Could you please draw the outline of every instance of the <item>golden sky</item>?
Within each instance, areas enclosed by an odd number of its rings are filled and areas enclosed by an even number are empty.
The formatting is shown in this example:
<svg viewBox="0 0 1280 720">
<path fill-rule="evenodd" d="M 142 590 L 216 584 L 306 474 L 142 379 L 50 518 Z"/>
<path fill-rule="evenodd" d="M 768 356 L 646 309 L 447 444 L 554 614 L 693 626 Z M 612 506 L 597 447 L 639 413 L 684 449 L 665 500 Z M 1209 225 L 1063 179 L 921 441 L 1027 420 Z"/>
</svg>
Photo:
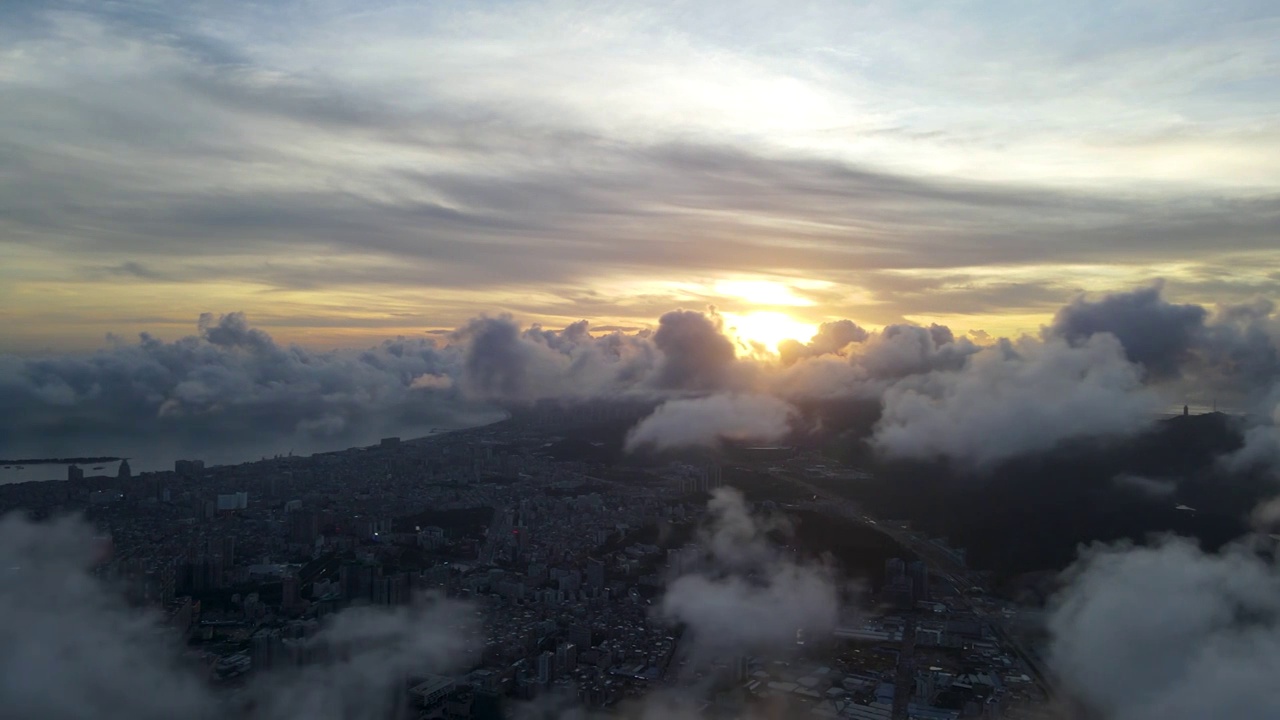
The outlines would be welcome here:
<svg viewBox="0 0 1280 720">
<path fill-rule="evenodd" d="M 107 334 L 190 335 L 199 313 L 240 311 L 279 340 L 318 347 L 367 345 L 385 337 L 455 327 L 480 313 L 512 313 L 523 322 L 559 327 L 586 317 L 596 327 L 651 327 L 666 309 L 717 307 L 730 325 L 767 344 L 842 317 L 872 328 L 907 321 L 1003 335 L 1033 333 L 1076 293 L 1128 289 L 1163 277 L 1171 299 L 1213 305 L 1275 294 L 1280 284 L 1280 99 L 1276 15 L 1263 6 L 1227 3 L 1208 17 L 1188 3 L 1104 9 L 1093 4 L 857 6 L 832 1 L 797 8 L 720 2 L 636 4 L 525 2 L 440 7 L 338 2 L 322 6 L 217 4 L 180 12 L 163 4 L 46 9 L 30 3 L 0 11 L 0 353 L 96 348 Z"/>
</svg>

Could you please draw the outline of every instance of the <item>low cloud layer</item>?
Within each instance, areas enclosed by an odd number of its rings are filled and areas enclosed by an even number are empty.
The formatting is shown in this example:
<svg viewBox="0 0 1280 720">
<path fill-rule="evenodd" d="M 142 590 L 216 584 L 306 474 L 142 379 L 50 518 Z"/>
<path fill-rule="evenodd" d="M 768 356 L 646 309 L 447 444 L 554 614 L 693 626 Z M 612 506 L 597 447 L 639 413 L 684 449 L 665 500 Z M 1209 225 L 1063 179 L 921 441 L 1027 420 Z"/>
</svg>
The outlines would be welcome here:
<svg viewBox="0 0 1280 720">
<path fill-rule="evenodd" d="M 1280 665 L 1280 571 L 1274 561 L 1265 559 L 1243 544 L 1230 545 L 1218 554 L 1206 553 L 1186 539 L 1170 538 L 1149 547 L 1094 547 L 1068 572 L 1069 584 L 1056 601 L 1049 625 L 1052 637 L 1049 662 L 1066 689 L 1103 717 L 1119 720 L 1199 720 L 1212 717 L 1258 720 L 1280 716 L 1280 692 L 1273 678 Z"/>
<path fill-rule="evenodd" d="M 790 431 L 789 423 L 796 409 L 783 401 L 769 395 L 744 395 L 732 394 L 693 399 L 670 400 L 664 403 L 629 432 L 626 439 L 627 450 L 648 447 L 661 450 L 684 447 L 716 447 L 725 440 L 760 442 L 773 442 L 786 437 Z"/>
<path fill-rule="evenodd" d="M 960 371 L 928 373 L 893 386 L 884 394 L 884 413 L 875 430 L 873 444 L 888 456 L 912 458 L 949 458 L 981 469 L 1023 453 L 1048 450 L 1065 439 L 1119 435 L 1137 431 L 1153 420 L 1161 405 L 1159 397 L 1143 386 L 1138 368 L 1124 358 L 1122 348 L 1114 338 L 1103 334 L 1074 347 L 1060 341 L 1001 343 L 976 352 Z"/>
<path fill-rule="evenodd" d="M 185 454 L 242 459 L 260 454 L 323 450 L 376 440 L 382 434 L 476 423 L 501 417 L 494 409 L 464 404 L 453 393 L 443 392 L 440 376 L 457 373 L 454 354 L 427 340 L 397 338 L 362 351 L 319 352 L 275 343 L 267 333 L 252 327 L 241 313 L 217 317 L 207 314 L 199 318 L 198 334 L 167 343 L 144 333 L 134 344 L 117 339 L 93 354 L 29 358 L 0 356 L 0 406 L 7 408 L 0 420 L 0 455 L 32 456 L 107 454 L 150 458 Z"/>
<path fill-rule="evenodd" d="M 773 525 L 752 516 L 740 492 L 723 487 L 715 491 L 709 505 L 710 519 L 700 541 L 705 552 L 700 568 L 671 579 L 661 602 L 659 614 L 667 620 L 683 623 L 692 637 L 693 654 L 698 657 L 722 657 L 745 652 L 786 649 L 795 645 L 798 630 L 813 636 L 830 632 L 839 616 L 839 590 L 828 568 L 797 561 L 772 544 L 766 535 Z"/>
<path fill-rule="evenodd" d="M 1197 305 L 1169 303 L 1160 284 L 1094 299 L 1078 298 L 1067 303 L 1041 337 L 995 338 L 979 333 L 960 335 L 944 325 L 892 324 L 874 332 L 846 319 L 823 324 L 812 338 L 781 344 L 778 358 L 734 355 L 737 342 L 716 311 L 675 310 L 656 317 L 653 329 L 594 331 L 586 319 L 558 329 L 522 325 L 510 315 L 479 316 L 434 339 L 396 338 L 364 350 L 320 352 L 277 342 L 238 313 L 201 316 L 196 335 L 167 343 L 144 333 L 135 343 L 115 339 L 94 354 L 26 358 L 0 355 L 0 402 L 12 410 L 0 418 L 0 455 L 194 455 L 235 460 L 293 449 L 306 452 L 497 419 L 503 407 L 537 402 L 640 398 L 664 404 L 631 432 L 627 447 L 713 446 L 725 438 L 771 442 L 787 438 L 793 406 L 812 400 L 853 399 L 881 401 L 884 413 L 870 440 L 884 455 L 902 458 L 942 458 L 978 471 L 1073 439 L 1131 434 L 1141 430 L 1171 405 L 1212 400 L 1250 413 L 1245 448 L 1223 461 L 1231 471 L 1280 466 L 1276 384 L 1280 374 L 1280 319 L 1267 301 L 1210 310 Z"/>
<path fill-rule="evenodd" d="M 69 518 L 49 524 L 35 524 L 12 514 L 0 520 L 0 618 L 0 640 L 6 649 L 0 662 L 0 702 L 8 716 L 65 720 L 159 720 L 180 717 L 197 719 L 237 716 L 266 720 L 293 720 L 302 718 L 369 719 L 386 717 L 392 683 L 406 674 L 447 671 L 469 661 L 469 614 L 461 605 L 437 599 L 394 610 L 363 608 L 337 614 L 307 643 L 327 649 L 332 660 L 291 672 L 273 672 L 250 685 L 232 708 L 227 706 L 230 698 L 209 692 L 200 664 L 182 656 L 177 637 L 161 629 L 155 616 L 129 608 L 89 573 L 94 545 L 90 527 Z"/>
<path fill-rule="evenodd" d="M 1118 487 L 1142 494 L 1154 499 L 1169 498 L 1179 489 L 1177 480 L 1169 478 L 1156 478 L 1132 474 L 1121 474 L 1112 479 L 1114 484 Z"/>
<path fill-rule="evenodd" d="M 1163 297 L 1163 282 L 1145 288 L 1107 295 L 1097 299 L 1077 298 L 1060 310 L 1044 335 L 1048 338 L 1060 338 L 1077 345 L 1096 335 L 1109 334 L 1119 339 L 1127 358 L 1143 367 L 1150 378 L 1157 381 L 1181 381 L 1180 389 L 1192 399 L 1206 405 L 1215 400 L 1238 410 L 1257 412 L 1258 389 L 1266 389 L 1280 377 L 1280 319 L 1272 302 L 1263 298 L 1247 304 L 1223 306 L 1214 311 L 1200 305 L 1171 303 Z"/>
<path fill-rule="evenodd" d="M 1253 470 L 1261 468 L 1280 477 L 1280 383 L 1277 383 L 1271 393 L 1259 406 L 1265 408 L 1270 404 L 1271 412 L 1259 418 L 1255 418 L 1244 434 L 1244 442 L 1241 448 L 1223 458 L 1222 463 L 1227 469 L 1239 472 Z"/>
</svg>

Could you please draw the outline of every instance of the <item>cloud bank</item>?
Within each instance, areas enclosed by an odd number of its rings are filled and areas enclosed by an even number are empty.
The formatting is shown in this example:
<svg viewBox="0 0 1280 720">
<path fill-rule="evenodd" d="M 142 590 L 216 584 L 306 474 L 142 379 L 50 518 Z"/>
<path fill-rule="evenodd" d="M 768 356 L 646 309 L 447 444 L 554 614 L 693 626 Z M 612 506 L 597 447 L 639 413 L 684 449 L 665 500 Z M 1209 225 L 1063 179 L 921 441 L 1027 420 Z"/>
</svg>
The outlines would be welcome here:
<svg viewBox="0 0 1280 720">
<path fill-rule="evenodd" d="M 1252 412 L 1244 449 L 1223 461 L 1232 470 L 1280 466 L 1276 424 L 1280 370 L 1280 324 L 1273 304 L 1263 301 L 1215 309 L 1167 302 L 1159 284 L 1095 299 L 1077 298 L 1065 305 L 1040 337 L 994 338 L 980 334 L 958 335 L 946 326 L 897 323 L 870 331 L 851 321 L 826 322 L 812 338 L 782 344 L 778 358 L 734 355 L 735 344 L 716 311 L 674 310 L 657 316 L 654 329 L 595 331 L 586 319 L 556 330 L 522 325 L 509 315 L 479 316 L 434 339 L 395 338 L 364 350 L 317 351 L 279 343 L 239 313 L 200 316 L 197 334 L 167 343 L 145 333 L 134 344 L 116 338 L 98 352 L 30 357 L 0 356 L 0 402 L 13 411 L 0 416 L 0 455 L 223 455 L 233 460 L 265 453 L 327 449 L 502 417 L 499 408 L 545 401 L 571 402 L 609 398 L 644 399 L 660 407 L 630 432 L 628 447 L 715 446 L 722 438 L 774 442 L 787 438 L 794 408 L 811 400 L 855 399 L 881 402 L 882 415 L 869 441 L 890 458 L 945 459 L 977 471 L 1075 439 L 1125 435 L 1140 431 L 1165 409 L 1186 401 L 1214 399 Z"/>
<path fill-rule="evenodd" d="M 873 444 L 888 456 L 920 458 L 942 457 L 983 468 L 1020 454 L 1048 450 L 1064 439 L 1121 435 L 1145 428 L 1162 406 L 1159 397 L 1142 386 L 1140 370 L 1124 359 L 1120 344 L 1112 336 L 1095 336 L 1077 347 L 1056 340 L 1041 344 L 1025 341 L 1017 344 L 1003 343 L 976 352 L 960 371 L 933 371 L 899 383 L 884 393 L 884 413 L 875 430 Z"/>
</svg>

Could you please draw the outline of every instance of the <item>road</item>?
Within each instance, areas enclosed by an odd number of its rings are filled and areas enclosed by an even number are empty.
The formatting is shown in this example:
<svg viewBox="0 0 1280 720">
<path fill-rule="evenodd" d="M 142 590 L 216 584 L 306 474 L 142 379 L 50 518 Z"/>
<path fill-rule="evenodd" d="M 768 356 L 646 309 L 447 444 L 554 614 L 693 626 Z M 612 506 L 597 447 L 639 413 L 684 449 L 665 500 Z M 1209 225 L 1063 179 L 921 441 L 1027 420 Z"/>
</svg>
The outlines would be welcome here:
<svg viewBox="0 0 1280 720">
<path fill-rule="evenodd" d="M 874 518 L 863 511 L 852 501 L 815 485 L 794 472 L 780 472 L 772 469 L 771 475 L 797 485 L 823 501 L 823 509 L 874 528 L 913 552 L 929 566 L 930 572 L 944 579 L 956 589 L 962 602 L 977 616 L 987 616 L 985 612 L 975 606 L 966 592 L 977 587 L 984 595 L 987 591 L 986 582 L 951 553 L 925 538 L 920 537 L 897 525 Z M 1035 655 L 1026 649 L 1020 641 L 1010 636 L 1003 626 L 1003 618 L 997 618 L 989 623 L 1002 646 L 1012 649 L 1029 670 L 1046 696 L 1052 697 L 1052 687 L 1047 670 Z"/>
</svg>

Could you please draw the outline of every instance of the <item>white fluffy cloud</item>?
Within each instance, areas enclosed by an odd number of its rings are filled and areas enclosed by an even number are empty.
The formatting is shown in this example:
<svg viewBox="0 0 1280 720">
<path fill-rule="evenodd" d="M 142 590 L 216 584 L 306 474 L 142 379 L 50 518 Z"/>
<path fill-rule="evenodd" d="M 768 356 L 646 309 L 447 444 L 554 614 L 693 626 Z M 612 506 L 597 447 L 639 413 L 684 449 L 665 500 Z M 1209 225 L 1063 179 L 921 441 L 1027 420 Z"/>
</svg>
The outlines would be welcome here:
<svg viewBox="0 0 1280 720">
<path fill-rule="evenodd" d="M 1050 622 L 1052 668 L 1068 691 L 1105 717 L 1121 720 L 1202 720 L 1207 717 L 1258 720 L 1280 716 L 1280 688 L 1274 681 L 1280 666 L 1280 569 L 1242 544 L 1231 545 L 1218 554 L 1205 553 L 1187 539 L 1171 538 L 1150 547 L 1121 546 L 1092 548 L 1068 574 L 1069 585 L 1056 600 Z"/>
<path fill-rule="evenodd" d="M 773 396 L 730 394 L 691 399 L 670 400 L 664 403 L 631 430 L 626 438 L 626 446 L 630 451 L 647 445 L 660 449 L 697 446 L 714 447 L 725 439 L 762 442 L 774 441 L 786 436 L 789 431 L 789 420 L 795 411 L 791 405 Z"/>
<path fill-rule="evenodd" d="M 1125 359 L 1122 348 L 1112 335 L 1098 335 L 1074 347 L 1061 341 L 1001 343 L 972 355 L 958 371 L 937 371 L 907 379 L 890 387 L 884 396 L 884 413 L 875 430 L 873 444 L 889 456 L 915 458 L 946 457 L 976 467 L 986 467 L 1019 454 L 1046 450 L 1066 439 L 1124 434 L 1135 431 L 1150 423 L 1161 406 L 1158 396 L 1143 385 L 1140 369 Z"/>
<path fill-rule="evenodd" d="M 686 624 L 693 639 L 695 655 L 720 655 L 772 648 L 781 649 L 794 644 L 798 630 L 821 634 L 833 628 L 839 615 L 839 592 L 831 572 L 826 567 L 798 562 L 771 544 L 765 534 L 773 526 L 769 521 L 752 517 L 740 493 L 723 487 L 715 492 L 709 506 L 710 522 L 702 538 L 705 554 L 703 565 L 696 571 L 676 577 L 668 585 L 659 610 L 664 618 Z"/>
</svg>

